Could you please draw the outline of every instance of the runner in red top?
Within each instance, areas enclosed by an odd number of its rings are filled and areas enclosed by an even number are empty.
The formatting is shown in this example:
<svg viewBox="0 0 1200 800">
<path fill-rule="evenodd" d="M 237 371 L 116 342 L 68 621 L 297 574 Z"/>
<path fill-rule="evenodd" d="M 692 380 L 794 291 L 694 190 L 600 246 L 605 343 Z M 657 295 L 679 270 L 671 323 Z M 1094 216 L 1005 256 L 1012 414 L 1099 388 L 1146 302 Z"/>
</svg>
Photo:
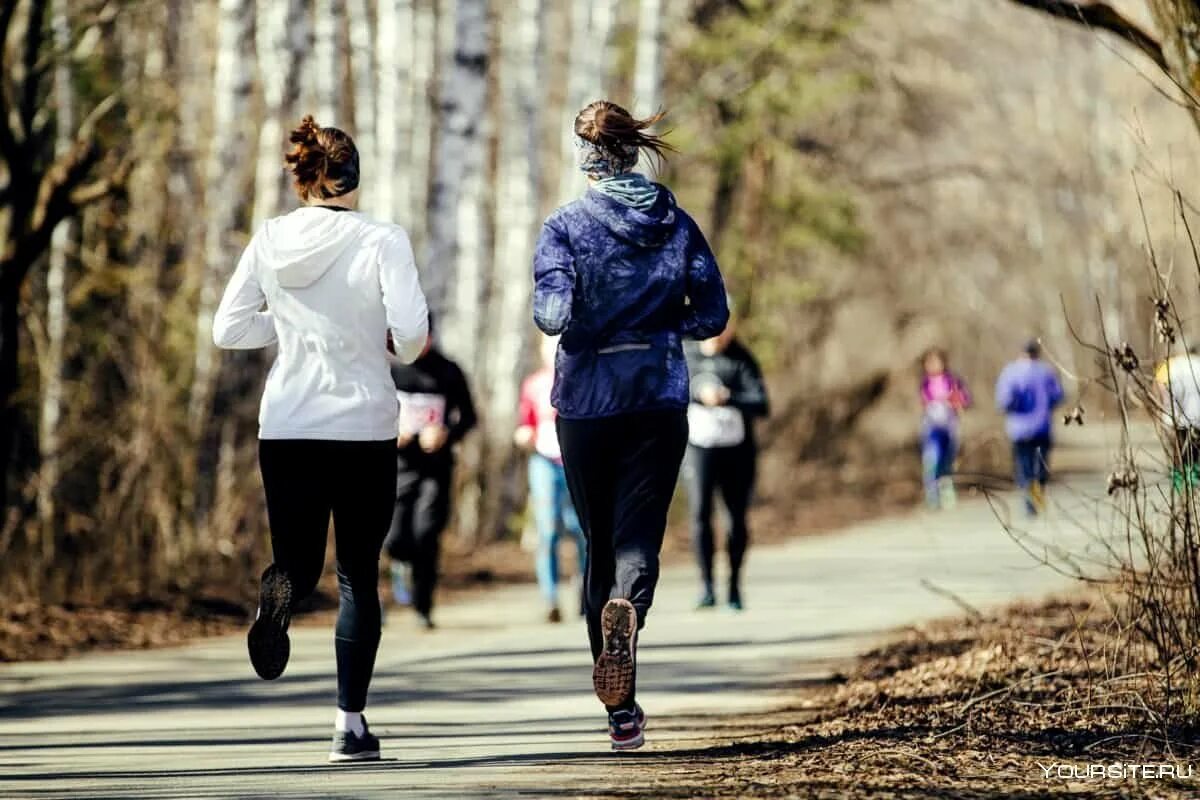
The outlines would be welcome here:
<svg viewBox="0 0 1200 800">
<path fill-rule="evenodd" d="M 577 574 L 583 576 L 586 554 L 586 542 L 568 492 L 555 423 L 557 413 L 549 401 L 554 378 L 553 367 L 557 345 L 557 337 L 544 337 L 541 350 L 543 366 L 526 378 L 520 391 L 519 424 L 514 436 L 517 446 L 531 453 L 529 464 L 529 486 L 531 503 L 538 537 L 536 571 L 540 588 L 548 606 L 547 620 L 558 623 L 563 617 L 558 604 L 559 569 L 558 564 L 558 542 L 565 534 L 574 542 L 577 556 Z"/>
</svg>

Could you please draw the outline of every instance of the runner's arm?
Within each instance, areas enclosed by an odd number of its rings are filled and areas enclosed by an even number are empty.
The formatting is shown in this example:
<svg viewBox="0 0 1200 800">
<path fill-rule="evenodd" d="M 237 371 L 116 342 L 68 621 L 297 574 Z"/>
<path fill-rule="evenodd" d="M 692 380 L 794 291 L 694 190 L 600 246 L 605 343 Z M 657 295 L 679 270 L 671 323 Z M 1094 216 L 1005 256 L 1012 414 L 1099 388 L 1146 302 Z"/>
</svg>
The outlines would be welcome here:
<svg viewBox="0 0 1200 800">
<path fill-rule="evenodd" d="M 419 283 L 419 279 L 410 242 L 403 230 L 397 228 L 395 232 L 387 238 L 380 252 L 379 279 L 393 351 L 402 363 L 412 363 L 419 357 L 425 346 L 428 334 L 428 311 L 425 297 Z"/>
<path fill-rule="evenodd" d="M 746 351 L 744 358 L 738 360 L 738 380 L 728 403 L 739 409 L 744 414 L 751 417 L 766 417 L 769 413 L 769 404 L 766 386 L 759 366 L 752 354 Z"/>
<path fill-rule="evenodd" d="M 680 333 L 687 338 L 704 340 L 717 335 L 725 329 L 729 319 L 728 296 L 715 257 L 698 226 L 689 218 L 685 218 L 691 229 L 691 246 L 687 266 L 687 297 Z"/>
<path fill-rule="evenodd" d="M 212 322 L 212 338 L 216 346 L 225 349 L 255 349 L 265 347 L 275 342 L 277 338 L 272 314 L 269 310 L 262 311 L 266 298 L 255 273 L 254 254 L 255 244 L 253 240 L 244 251 L 223 295 Z"/>
<path fill-rule="evenodd" d="M 539 329 L 550 335 L 559 335 L 565 331 L 571 320 L 576 278 L 573 256 L 566 236 L 553 217 L 546 221 L 536 246 L 534 257 L 534 281 L 533 312 L 534 320 Z"/>
<path fill-rule="evenodd" d="M 447 388 L 447 446 L 451 446 L 462 440 L 477 424 L 477 415 L 471 394 L 465 376 L 459 368 L 455 367 L 449 381 L 450 384 Z"/>
</svg>

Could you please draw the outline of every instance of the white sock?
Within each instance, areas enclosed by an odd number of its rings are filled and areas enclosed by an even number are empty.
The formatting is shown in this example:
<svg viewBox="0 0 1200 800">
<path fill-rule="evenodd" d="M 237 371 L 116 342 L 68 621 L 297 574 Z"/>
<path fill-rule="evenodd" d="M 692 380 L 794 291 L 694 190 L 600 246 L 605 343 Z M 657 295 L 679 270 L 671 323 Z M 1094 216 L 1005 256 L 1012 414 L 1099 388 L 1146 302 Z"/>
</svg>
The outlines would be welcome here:
<svg viewBox="0 0 1200 800">
<path fill-rule="evenodd" d="M 362 712 L 348 712 L 338 709 L 335 720 L 335 730 L 343 732 L 351 732 L 360 737 L 365 731 L 365 726 Z"/>
</svg>

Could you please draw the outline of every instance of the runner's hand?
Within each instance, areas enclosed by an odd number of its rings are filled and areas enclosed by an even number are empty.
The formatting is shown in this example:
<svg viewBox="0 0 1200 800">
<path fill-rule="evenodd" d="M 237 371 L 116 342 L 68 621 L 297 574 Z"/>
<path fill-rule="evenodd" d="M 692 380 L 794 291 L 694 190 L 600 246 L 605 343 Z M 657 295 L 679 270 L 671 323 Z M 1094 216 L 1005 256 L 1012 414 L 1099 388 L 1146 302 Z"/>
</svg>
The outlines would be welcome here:
<svg viewBox="0 0 1200 800">
<path fill-rule="evenodd" d="M 523 425 L 516 430 L 514 434 L 514 442 L 517 447 L 524 451 L 532 451 L 534 447 L 535 437 L 535 431 L 533 427 L 527 425 Z"/>
<path fill-rule="evenodd" d="M 727 404 L 730 397 L 730 393 L 728 389 L 722 386 L 708 385 L 700 389 L 698 394 L 701 401 L 705 406 L 721 406 Z"/>
<path fill-rule="evenodd" d="M 408 432 L 401 432 L 397 438 L 397 448 L 402 449 L 408 447 L 412 442 L 414 437 L 412 433 Z"/>
<path fill-rule="evenodd" d="M 445 446 L 448 436 L 448 429 L 442 425 L 431 425 L 422 429 L 419 435 L 419 443 L 423 451 L 430 454 L 434 453 L 440 450 Z"/>
</svg>

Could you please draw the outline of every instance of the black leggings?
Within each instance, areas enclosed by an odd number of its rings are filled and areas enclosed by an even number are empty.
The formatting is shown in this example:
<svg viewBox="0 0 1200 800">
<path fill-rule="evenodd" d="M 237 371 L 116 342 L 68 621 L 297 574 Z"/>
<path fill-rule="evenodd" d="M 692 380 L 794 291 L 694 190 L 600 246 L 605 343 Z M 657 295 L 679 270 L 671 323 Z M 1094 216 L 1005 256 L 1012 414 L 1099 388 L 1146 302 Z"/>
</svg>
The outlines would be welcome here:
<svg viewBox="0 0 1200 800">
<path fill-rule="evenodd" d="M 756 466 L 756 449 L 751 443 L 733 447 L 705 448 L 689 446 L 685 468 L 693 541 L 700 567 L 705 590 L 711 593 L 713 586 L 714 538 L 713 517 L 715 495 L 719 491 L 728 514 L 727 547 L 730 568 L 729 591 L 731 600 L 740 599 L 740 573 L 749 539 L 746 516 L 752 497 Z"/>
<path fill-rule="evenodd" d="M 259 459 L 266 497 L 274 564 L 291 578 L 294 604 L 312 593 L 323 571 L 330 514 L 335 526 L 336 570 L 340 600 L 335 632 L 335 647 L 338 677 L 338 708 L 354 713 L 364 709 L 380 636 L 381 616 L 377 589 L 380 551 L 391 518 L 395 495 L 395 441 L 367 442 L 316 440 L 260 440 Z"/>
<path fill-rule="evenodd" d="M 392 559 L 411 564 L 413 607 L 419 613 L 427 616 L 431 613 L 438 574 L 441 536 L 449 520 L 452 467 L 449 463 L 436 465 L 428 469 L 415 469 L 403 468 L 397 473 L 396 498 L 390 529 L 384 546 Z"/>
<path fill-rule="evenodd" d="M 683 409 L 632 413 L 593 419 L 558 419 L 557 425 L 568 486 L 587 539 L 587 561 L 584 604 L 593 660 L 600 655 L 603 643 L 600 621 L 602 608 L 610 598 L 628 598 L 637 611 L 639 628 L 644 626 L 659 576 L 659 560 L 669 508 L 687 441 L 687 418 Z"/>
</svg>

